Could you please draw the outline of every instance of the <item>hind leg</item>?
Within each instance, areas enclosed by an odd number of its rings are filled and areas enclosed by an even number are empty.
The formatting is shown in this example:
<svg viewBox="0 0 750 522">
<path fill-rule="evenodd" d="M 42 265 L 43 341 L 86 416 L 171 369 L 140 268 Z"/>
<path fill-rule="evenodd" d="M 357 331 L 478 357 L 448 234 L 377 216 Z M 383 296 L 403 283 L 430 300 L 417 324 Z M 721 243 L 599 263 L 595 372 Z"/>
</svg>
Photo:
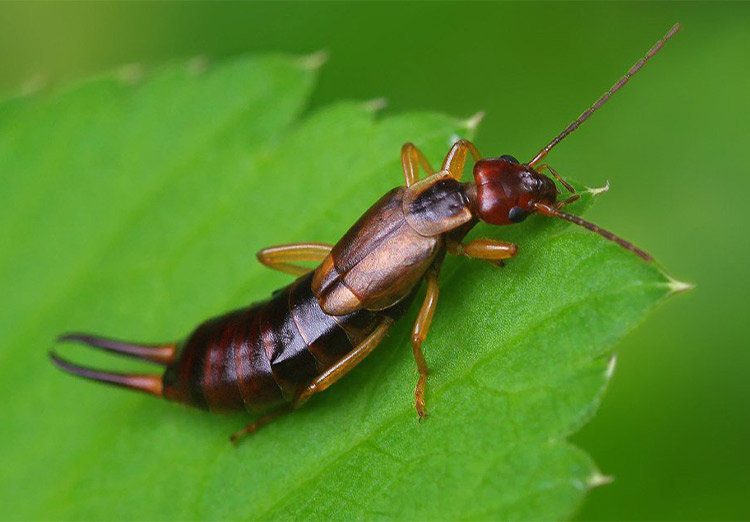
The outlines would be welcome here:
<svg viewBox="0 0 750 522">
<path fill-rule="evenodd" d="M 320 375 L 299 395 L 294 404 L 295 407 L 300 406 L 316 393 L 322 392 L 340 379 L 350 371 L 370 354 L 379 344 L 383 339 L 394 321 L 391 319 L 384 319 L 365 339 L 350 352 L 333 366 Z"/>
<path fill-rule="evenodd" d="M 230 441 L 235 445 L 243 438 L 254 433 L 263 426 L 283 415 L 290 412 L 294 409 L 293 405 L 287 405 L 267 414 L 265 414 L 255 420 L 254 422 L 247 425 L 242 429 L 234 433 L 230 437 Z"/>
<path fill-rule="evenodd" d="M 235 444 L 244 436 L 254 433 L 263 426 L 274 420 L 280 416 L 297 408 L 303 404 L 313 395 L 323 391 L 339 380 L 371 353 L 383 339 L 394 322 L 390 319 L 384 319 L 377 328 L 348 354 L 330 368 L 321 374 L 301 392 L 293 403 L 261 416 L 252 423 L 231 435 L 230 440 Z"/>
</svg>

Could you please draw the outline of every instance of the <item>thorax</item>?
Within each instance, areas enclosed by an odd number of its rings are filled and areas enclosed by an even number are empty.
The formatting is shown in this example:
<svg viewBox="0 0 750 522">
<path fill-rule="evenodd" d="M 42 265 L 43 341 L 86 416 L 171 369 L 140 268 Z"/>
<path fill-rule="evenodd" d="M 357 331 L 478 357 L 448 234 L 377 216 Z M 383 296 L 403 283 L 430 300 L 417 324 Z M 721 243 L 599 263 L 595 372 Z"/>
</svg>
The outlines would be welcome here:
<svg viewBox="0 0 750 522">
<path fill-rule="evenodd" d="M 360 309 L 381 310 L 390 307 L 408 296 L 434 262 L 444 255 L 445 245 L 444 234 L 472 221 L 472 214 L 458 182 L 446 176 L 434 175 L 409 187 L 398 187 L 388 192 L 357 221 L 334 247 L 329 255 L 317 269 L 311 287 L 326 314 L 341 315 Z"/>
</svg>

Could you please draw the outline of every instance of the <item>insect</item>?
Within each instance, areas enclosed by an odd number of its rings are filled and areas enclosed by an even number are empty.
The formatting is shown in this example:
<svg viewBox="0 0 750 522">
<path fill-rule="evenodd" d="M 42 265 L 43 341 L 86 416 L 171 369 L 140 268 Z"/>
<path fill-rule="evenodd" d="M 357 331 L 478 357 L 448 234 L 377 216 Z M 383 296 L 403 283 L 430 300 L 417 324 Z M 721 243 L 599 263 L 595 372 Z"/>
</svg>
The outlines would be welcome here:
<svg viewBox="0 0 750 522">
<path fill-rule="evenodd" d="M 562 208 L 579 198 L 576 190 L 542 159 L 561 141 L 574 131 L 649 61 L 680 28 L 678 23 L 603 96 L 551 141 L 530 162 L 522 163 L 508 155 L 483 159 L 473 143 L 459 139 L 448 152 L 439 171 L 435 172 L 422 152 L 410 142 L 403 146 L 401 155 L 405 184 L 389 191 L 367 211 L 336 244 L 302 243 L 265 248 L 257 257 L 266 266 L 299 277 L 291 284 L 274 293 L 269 299 L 204 322 L 182 342 L 159 345 L 142 345 L 76 333 L 61 335 L 59 341 L 80 343 L 165 366 L 163 375 L 113 373 L 75 365 L 51 352 L 51 360 L 61 369 L 81 377 L 128 388 L 208 410 L 246 410 L 261 415 L 230 438 L 235 442 L 334 384 L 371 353 L 412 302 L 423 280 L 427 290 L 412 331 L 412 348 L 419 375 L 415 390 L 415 408 L 420 419 L 426 415 L 424 393 L 429 371 L 422 349 L 438 301 L 440 268 L 446 254 L 482 259 L 498 265 L 518 254 L 517 245 L 493 239 L 464 240 L 468 232 L 480 221 L 493 225 L 517 224 L 533 213 L 563 219 L 597 233 L 650 262 L 651 256 L 623 239 L 576 216 L 565 213 Z M 460 182 L 468 155 L 474 157 L 473 182 Z M 570 194 L 558 202 L 559 191 L 552 177 Z M 314 271 L 301 266 L 299 262 L 318 262 Z M 420 179 L 420 167 L 428 176 Z"/>
</svg>

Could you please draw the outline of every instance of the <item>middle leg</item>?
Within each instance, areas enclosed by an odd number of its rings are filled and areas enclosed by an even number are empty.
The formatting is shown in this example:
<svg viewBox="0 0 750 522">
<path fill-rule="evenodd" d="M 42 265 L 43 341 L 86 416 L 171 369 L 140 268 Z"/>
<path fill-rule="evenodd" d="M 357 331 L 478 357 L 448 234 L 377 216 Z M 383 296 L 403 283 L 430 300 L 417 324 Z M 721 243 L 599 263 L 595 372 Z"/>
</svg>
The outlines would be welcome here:
<svg viewBox="0 0 750 522">
<path fill-rule="evenodd" d="M 275 246 L 263 249 L 257 253 L 258 260 L 264 265 L 272 269 L 298 276 L 304 275 L 311 271 L 311 269 L 294 263 L 299 262 L 311 261 L 320 263 L 327 257 L 334 245 L 319 243 L 311 243 L 299 243 Z"/>
</svg>

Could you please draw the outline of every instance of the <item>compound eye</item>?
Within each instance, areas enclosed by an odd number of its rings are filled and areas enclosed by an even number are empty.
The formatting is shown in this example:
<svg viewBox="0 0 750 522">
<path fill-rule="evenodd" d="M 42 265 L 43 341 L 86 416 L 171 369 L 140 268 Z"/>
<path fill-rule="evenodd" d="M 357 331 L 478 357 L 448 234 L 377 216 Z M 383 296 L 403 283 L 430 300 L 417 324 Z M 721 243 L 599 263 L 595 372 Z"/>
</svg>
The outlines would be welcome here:
<svg viewBox="0 0 750 522">
<path fill-rule="evenodd" d="M 515 206 L 510 209 L 509 213 L 508 218 L 512 223 L 520 223 L 530 214 L 518 206 Z"/>
<path fill-rule="evenodd" d="M 519 161 L 514 157 L 510 155 L 504 155 L 500 157 L 500 159 L 509 163 L 515 164 L 519 164 Z"/>
</svg>

